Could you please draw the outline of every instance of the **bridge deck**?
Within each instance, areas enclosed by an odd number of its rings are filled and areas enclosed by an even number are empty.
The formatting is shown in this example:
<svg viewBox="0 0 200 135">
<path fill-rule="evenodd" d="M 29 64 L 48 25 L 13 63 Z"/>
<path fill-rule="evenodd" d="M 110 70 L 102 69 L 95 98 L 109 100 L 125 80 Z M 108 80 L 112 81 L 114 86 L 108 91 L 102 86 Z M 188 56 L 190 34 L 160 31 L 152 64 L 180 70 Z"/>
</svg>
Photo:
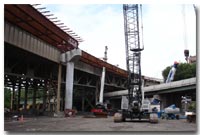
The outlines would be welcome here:
<svg viewBox="0 0 200 135">
<path fill-rule="evenodd" d="M 158 92 L 162 93 L 167 91 L 168 93 L 170 89 L 172 91 L 183 90 L 184 90 L 196 88 L 196 77 L 188 79 L 186 79 L 182 80 L 169 83 L 165 83 L 157 85 L 150 86 L 146 87 L 143 87 L 143 90 L 145 93 Z M 110 97 L 119 96 L 126 95 L 128 94 L 128 90 L 122 90 L 120 91 L 105 93 L 105 97 Z M 180 89 L 183 88 L 185 89 Z"/>
</svg>

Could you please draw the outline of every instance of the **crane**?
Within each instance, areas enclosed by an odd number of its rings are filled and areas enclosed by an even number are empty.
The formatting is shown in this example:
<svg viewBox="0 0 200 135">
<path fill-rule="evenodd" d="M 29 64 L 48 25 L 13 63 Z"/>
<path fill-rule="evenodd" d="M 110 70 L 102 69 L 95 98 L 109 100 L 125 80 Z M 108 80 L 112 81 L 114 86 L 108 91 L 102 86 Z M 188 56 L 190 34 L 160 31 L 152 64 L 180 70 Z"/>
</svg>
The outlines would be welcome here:
<svg viewBox="0 0 200 135">
<path fill-rule="evenodd" d="M 183 23 L 183 35 L 185 48 L 184 53 L 185 59 L 188 64 L 189 61 L 189 57 L 188 59 L 189 55 L 189 50 L 187 46 L 188 42 L 187 44 L 187 27 L 186 22 L 185 9 L 185 5 L 182 5 L 182 9 Z"/>
<path fill-rule="evenodd" d="M 121 110 L 114 115 L 114 122 L 125 121 L 127 117 L 133 119 L 138 117 L 140 121 L 143 118 L 148 118 L 149 120 L 153 119 L 151 117 L 154 111 L 155 110 L 151 110 L 150 106 L 150 102 L 151 101 L 142 99 L 143 95 L 142 96 L 142 91 L 141 64 L 141 53 L 144 49 L 145 48 L 141 46 L 142 37 L 141 39 L 142 32 L 140 28 L 140 24 L 141 26 L 143 21 L 139 22 L 139 13 L 141 13 L 140 17 L 142 18 L 142 5 L 134 4 L 123 4 L 124 24 L 125 43 L 126 57 L 126 62 L 128 74 L 128 87 L 127 85 L 128 92 L 128 96 L 122 96 L 121 106 Z M 158 117 L 154 116 L 154 121 L 149 121 L 152 122 L 158 122 Z M 139 8 L 140 5 L 140 10 Z"/>
<path fill-rule="evenodd" d="M 125 36 L 126 56 L 126 60 L 128 75 L 128 92 L 129 90 L 128 96 L 129 100 L 129 104 L 133 102 L 134 101 L 138 101 L 139 106 L 138 107 L 141 105 L 142 94 L 141 87 L 142 83 L 141 76 L 141 51 L 144 49 L 140 47 L 139 24 L 139 20 L 138 16 L 139 16 L 138 6 L 137 4 L 133 5 L 129 5 L 125 4 L 127 5 L 123 5 L 124 17 L 124 28 Z"/>
</svg>

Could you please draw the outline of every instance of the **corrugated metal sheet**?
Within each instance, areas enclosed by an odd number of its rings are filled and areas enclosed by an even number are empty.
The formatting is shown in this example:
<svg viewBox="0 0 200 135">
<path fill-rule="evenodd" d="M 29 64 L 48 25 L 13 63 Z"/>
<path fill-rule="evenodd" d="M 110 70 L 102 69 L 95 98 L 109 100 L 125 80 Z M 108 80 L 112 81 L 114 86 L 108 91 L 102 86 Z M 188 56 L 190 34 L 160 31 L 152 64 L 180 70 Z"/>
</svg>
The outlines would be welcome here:
<svg viewBox="0 0 200 135">
<path fill-rule="evenodd" d="M 21 29 L 16 26 L 13 25 L 6 21 L 4 21 L 4 41 L 9 43 L 15 46 L 33 53 L 37 55 L 41 56 L 52 61 L 59 63 L 60 61 L 60 51 L 54 47 L 48 44 L 31 34 Z"/>
</svg>

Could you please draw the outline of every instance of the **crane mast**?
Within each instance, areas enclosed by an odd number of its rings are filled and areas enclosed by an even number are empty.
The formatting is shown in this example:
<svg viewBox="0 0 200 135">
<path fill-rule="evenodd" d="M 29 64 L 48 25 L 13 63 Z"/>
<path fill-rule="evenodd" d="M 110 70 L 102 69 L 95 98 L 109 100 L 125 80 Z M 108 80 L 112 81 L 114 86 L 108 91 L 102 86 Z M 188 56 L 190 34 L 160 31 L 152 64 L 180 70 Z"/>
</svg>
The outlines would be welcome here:
<svg viewBox="0 0 200 135">
<path fill-rule="evenodd" d="M 138 107 L 140 107 L 142 103 L 142 92 L 141 87 L 142 83 L 141 76 L 141 52 L 143 49 L 140 45 L 140 35 L 139 16 L 139 9 L 138 4 L 125 4 L 123 5 L 124 23 L 124 27 L 126 54 L 126 62 L 128 74 L 128 91 L 129 105 L 135 101 L 139 102 L 138 103 Z"/>
<path fill-rule="evenodd" d="M 142 99 L 143 95 L 142 94 L 142 90 L 141 63 L 141 51 L 145 48 L 142 46 L 141 48 L 142 30 L 142 9 L 140 4 L 140 11 L 139 9 L 139 5 L 137 4 L 123 4 L 124 24 L 125 44 L 126 56 L 126 60 L 128 75 L 128 86 L 127 84 L 128 92 L 128 96 L 122 96 L 121 105 L 121 110 L 115 113 L 114 118 L 114 122 L 117 122 L 126 121 L 126 119 L 133 119 L 138 118 L 139 120 L 144 119 L 148 119 L 152 123 L 158 123 L 158 116 L 156 112 L 157 110 L 155 107 L 151 109 L 151 104 L 150 100 L 146 99 Z M 140 15 L 141 19 L 140 21 L 139 17 Z"/>
</svg>

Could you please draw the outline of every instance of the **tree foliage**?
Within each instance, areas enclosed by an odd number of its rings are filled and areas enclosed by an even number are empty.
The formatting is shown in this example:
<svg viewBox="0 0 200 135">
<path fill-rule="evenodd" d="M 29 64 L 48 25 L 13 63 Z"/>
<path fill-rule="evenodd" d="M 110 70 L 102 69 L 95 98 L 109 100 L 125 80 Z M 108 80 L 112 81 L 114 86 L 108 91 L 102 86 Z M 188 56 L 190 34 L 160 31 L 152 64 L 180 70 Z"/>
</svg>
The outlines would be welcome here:
<svg viewBox="0 0 200 135">
<path fill-rule="evenodd" d="M 189 64 L 187 63 L 179 63 L 179 64 L 176 71 L 174 78 L 174 81 L 176 81 L 189 78 L 196 77 L 196 63 Z M 165 81 L 166 81 L 168 74 L 171 68 L 171 66 L 166 67 L 162 72 L 163 78 Z"/>
<path fill-rule="evenodd" d="M 4 107 L 6 108 L 10 108 L 11 106 L 11 94 L 13 94 L 13 92 L 11 92 L 11 90 L 7 88 L 4 88 Z M 36 93 L 37 100 L 38 99 L 42 100 L 43 96 L 43 89 L 39 90 L 37 90 Z M 23 103 L 25 99 L 25 89 L 23 88 L 21 88 L 20 97 L 20 99 Z M 28 91 L 27 95 L 28 101 L 32 101 L 33 95 L 33 91 L 32 89 Z M 12 97 L 16 99 L 17 99 L 16 101 L 18 100 L 18 91 L 17 89 L 15 92 L 15 97 Z M 16 104 L 16 102 L 14 103 Z"/>
<path fill-rule="evenodd" d="M 11 93 L 10 89 L 4 88 L 4 107 L 6 108 L 10 108 L 11 100 Z"/>
</svg>

